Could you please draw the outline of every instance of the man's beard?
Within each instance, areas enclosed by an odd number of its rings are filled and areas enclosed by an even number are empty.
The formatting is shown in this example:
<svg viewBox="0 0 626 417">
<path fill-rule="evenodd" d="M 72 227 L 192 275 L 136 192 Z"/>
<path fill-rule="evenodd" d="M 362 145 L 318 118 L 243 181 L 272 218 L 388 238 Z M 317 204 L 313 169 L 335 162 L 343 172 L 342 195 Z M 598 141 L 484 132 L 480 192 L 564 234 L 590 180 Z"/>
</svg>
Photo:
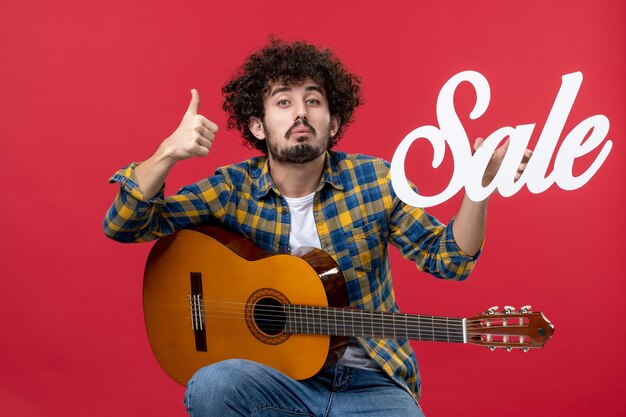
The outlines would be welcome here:
<svg viewBox="0 0 626 417">
<path fill-rule="evenodd" d="M 304 164 L 313 161 L 327 150 L 330 140 L 330 135 L 327 135 L 320 146 L 314 146 L 306 142 L 299 143 L 294 146 L 290 146 L 279 150 L 275 140 L 268 140 L 273 134 L 264 121 L 262 123 L 267 137 L 266 144 L 267 142 L 268 152 L 275 161 L 279 163 Z M 286 132 L 285 139 L 288 139 L 293 129 L 301 124 L 305 125 L 310 129 L 313 136 L 316 136 L 316 130 L 309 124 L 305 121 L 295 124 Z"/>
</svg>

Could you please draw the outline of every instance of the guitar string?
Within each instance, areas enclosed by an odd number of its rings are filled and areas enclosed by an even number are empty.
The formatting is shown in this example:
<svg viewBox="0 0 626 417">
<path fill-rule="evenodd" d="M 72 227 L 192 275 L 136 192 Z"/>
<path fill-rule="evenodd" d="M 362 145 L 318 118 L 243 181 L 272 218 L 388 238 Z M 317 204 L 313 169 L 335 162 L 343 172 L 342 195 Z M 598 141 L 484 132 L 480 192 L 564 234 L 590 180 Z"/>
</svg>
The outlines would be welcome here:
<svg viewBox="0 0 626 417">
<path fill-rule="evenodd" d="M 426 322 L 447 325 L 452 321 L 461 321 L 463 318 L 420 315 L 392 312 L 357 310 L 335 307 L 312 306 L 291 304 L 281 305 L 275 306 L 267 305 L 257 306 L 257 310 L 261 308 L 266 312 L 273 310 L 279 312 L 285 312 L 284 307 L 293 307 L 299 309 L 322 309 L 319 311 L 338 313 L 344 317 L 358 315 L 365 318 L 371 317 L 374 319 L 385 320 L 383 317 L 393 320 L 425 321 Z M 481 317 L 477 320 L 489 320 L 496 323 L 503 320 L 507 320 L 512 323 L 502 327 L 518 327 L 522 326 L 526 327 L 527 319 L 513 312 L 512 314 Z M 206 310 L 206 303 L 213 306 L 219 303 L 223 305 L 222 309 L 228 309 L 238 312 L 243 311 L 248 306 L 255 306 L 251 303 L 208 300 L 203 303 L 196 304 Z M 480 325 L 471 326 L 474 320 L 467 320 L 468 325 L 467 328 L 482 328 L 489 327 L 494 328 L 497 324 L 492 323 L 490 326 Z M 318 313 L 309 311 L 308 314 L 310 315 Z M 523 323 L 519 323 L 519 319 L 523 319 Z M 210 310 L 214 312 L 221 312 L 218 310 Z M 224 314 L 230 311 L 222 310 Z"/>
<path fill-rule="evenodd" d="M 396 329 L 397 332 L 402 333 L 411 332 L 413 333 L 421 331 L 425 333 L 425 339 L 431 333 L 448 335 L 453 336 L 459 336 L 463 334 L 461 319 L 450 319 L 454 322 L 446 322 L 445 327 L 437 326 L 428 318 L 420 317 L 422 318 L 406 317 L 413 322 L 406 324 L 406 332 L 401 329 Z M 337 331 L 339 327 L 350 328 L 354 328 L 353 323 L 340 322 L 339 320 L 331 321 L 328 317 L 324 318 L 320 317 L 317 322 L 311 322 L 310 319 L 318 320 L 318 318 L 310 316 L 315 313 L 307 312 L 309 313 L 303 313 L 304 317 L 300 317 L 300 323 L 296 323 L 293 327 L 302 330 L 306 327 L 315 329 L 317 325 L 321 333 L 321 327 L 324 326 L 331 329 L 331 322 Z M 364 334 L 366 329 L 370 335 L 371 326 L 374 326 L 373 332 L 387 330 L 393 332 L 389 323 L 385 323 L 382 316 L 369 316 L 374 319 L 363 326 L 355 326 L 361 327 Z M 468 335 L 475 335 L 484 334 L 487 329 L 491 331 L 502 329 L 502 331 L 521 326 L 513 324 L 509 324 L 506 326 L 500 326 L 496 325 L 486 326 L 467 326 L 466 331 Z M 276 331 L 284 329 L 286 320 L 274 319 L 275 315 L 270 312 L 264 311 L 265 316 L 258 314 L 255 316 L 260 323 L 261 319 L 266 326 L 270 321 L 277 324 L 275 327 L 264 327 L 270 331 Z M 237 316 L 218 316 L 205 313 L 205 317 L 211 318 L 212 317 L 230 319 L 245 319 L 245 317 L 240 317 L 241 310 L 239 310 Z M 421 320 L 426 321 L 430 330 L 421 323 L 418 322 Z M 361 316 L 368 316 L 356 310 L 355 313 Z M 355 317 L 345 317 L 349 321 Z M 479 332 L 472 332 L 477 329 L 482 330 Z M 219 311 L 211 311 L 211 313 L 219 313 Z M 222 311 L 224 315 L 230 312 Z M 396 313 L 394 317 L 399 317 Z M 191 320 L 190 316 L 186 317 Z"/>
<path fill-rule="evenodd" d="M 441 341 L 455 341 L 459 342 L 463 341 L 463 331 L 450 331 L 450 329 L 434 328 L 430 331 L 421 328 L 421 334 L 413 329 L 409 329 L 404 332 L 400 330 L 400 338 L 396 333 L 393 338 L 388 335 L 380 334 L 381 329 L 375 329 L 380 333 L 365 331 L 356 334 L 345 331 L 340 333 L 336 327 L 335 332 L 330 330 L 322 331 L 321 325 L 318 332 L 315 331 L 315 325 L 310 325 L 314 330 L 310 330 L 309 326 L 299 325 L 301 327 L 295 326 L 293 331 L 287 332 L 290 334 L 314 334 L 372 337 L 377 338 L 386 338 L 401 339 L 402 333 L 405 333 L 404 338 L 427 341 L 437 339 Z M 525 342 L 518 338 L 521 336 L 528 337 L 527 335 L 518 335 L 496 334 L 490 335 L 497 338 L 506 336 L 515 338 L 506 341 L 497 339 L 491 340 L 482 340 L 486 343 L 503 343 L 515 346 L 530 346 L 530 338 Z M 465 335 L 476 340 L 475 336 L 481 338 L 488 335 L 484 332 L 467 331 Z M 274 327 L 265 327 L 264 330 L 272 332 L 281 332 L 285 330 L 284 323 L 282 320 L 281 325 Z M 507 327 L 497 326 L 489 327 L 490 330 L 507 329 Z M 245 320 L 245 317 L 218 317 L 220 318 Z M 191 320 L 191 316 L 186 318 Z"/>
<path fill-rule="evenodd" d="M 438 327 L 443 332 L 449 331 L 451 332 L 460 331 L 462 334 L 462 319 L 453 318 L 445 322 L 423 318 L 405 317 L 400 313 L 384 316 L 371 315 L 357 312 L 347 315 L 343 314 L 340 318 L 335 317 L 331 318 L 320 314 L 315 318 L 316 313 L 309 311 L 307 312 L 299 312 L 300 317 L 290 317 L 297 321 L 295 326 L 335 326 L 354 327 L 355 319 L 357 323 L 356 327 L 376 326 L 376 330 L 392 328 L 395 323 L 387 323 L 393 320 L 399 327 L 405 326 L 408 330 L 423 329 L 427 331 L 428 327 L 433 328 Z M 466 331 L 481 330 L 483 334 L 487 329 L 493 330 L 498 329 L 507 329 L 528 327 L 527 325 L 513 322 L 505 325 L 498 325 L 496 322 L 489 325 L 466 325 Z M 255 318 L 260 322 L 266 324 L 273 322 L 282 325 L 286 322 L 286 319 L 275 319 L 273 312 L 263 311 L 257 311 Z M 205 317 L 230 318 L 245 318 L 237 316 L 243 315 L 243 310 L 229 311 L 210 310 L 208 315 L 205 312 Z M 231 317 L 223 316 L 218 316 L 219 313 L 224 314 L 235 314 Z M 362 326 L 359 326 L 358 323 L 366 323 Z"/>
<path fill-rule="evenodd" d="M 421 318 L 429 320 L 441 321 L 452 320 L 462 320 L 462 318 L 424 315 L 412 314 L 408 313 L 392 312 L 373 310 L 361 310 L 357 309 L 328 306 L 320 306 L 297 304 L 263 305 L 253 303 L 237 302 L 217 300 L 205 300 L 196 304 L 202 308 L 208 305 L 213 306 L 219 304 L 225 305 L 225 308 L 238 309 L 256 305 L 264 309 L 268 309 L 284 310 L 284 307 L 290 307 L 318 309 L 341 312 L 360 314 L 396 314 L 405 315 L 411 318 Z M 488 315 L 479 318 L 479 320 L 490 320 L 494 321 L 506 319 L 510 320 L 523 318 L 529 313 L 513 313 L 509 314 L 497 314 L 492 316 Z"/>
<path fill-rule="evenodd" d="M 400 336 L 404 333 L 407 334 L 404 338 L 427 341 L 437 338 L 441 340 L 456 338 L 462 341 L 463 331 L 444 329 L 440 328 L 434 328 L 430 331 L 423 328 L 421 329 L 422 335 L 416 335 L 416 328 L 411 328 L 407 331 L 402 331 L 402 329 L 396 329 Z M 379 333 L 372 334 L 372 332 L 364 331 L 361 333 L 339 332 L 337 328 L 335 332 L 329 331 L 322 332 L 319 325 L 320 332 L 318 333 L 313 330 L 309 330 L 309 325 L 300 324 L 300 326 L 294 326 L 294 331 L 287 332 L 291 334 L 307 334 L 314 335 L 318 334 L 344 336 L 354 336 L 380 338 L 392 338 L 391 335 L 380 335 L 381 329 L 377 328 Z M 279 321 L 282 325 L 274 327 L 265 327 L 265 330 L 274 332 L 285 331 L 284 321 Z M 466 335 L 470 337 L 475 336 L 487 336 L 485 332 L 466 331 Z M 233 316 L 228 317 L 222 316 L 205 316 L 211 318 L 217 318 L 242 320 L 246 318 Z M 505 330 L 511 328 L 511 326 L 492 326 L 484 329 L 497 330 L 501 329 Z M 527 335 L 517 335 L 497 334 L 491 335 L 497 337 L 507 336 L 517 338 L 521 336 L 528 337 Z M 507 342 L 513 344 L 528 344 L 515 339 Z M 502 343 L 501 341 L 495 340 L 484 342 Z M 311 324 L 310 327 L 315 329 L 315 325 Z M 394 339 L 401 339 L 402 337 L 394 337 Z M 190 315 L 185 318 L 191 320 Z M 309 331 L 304 331 L 305 326 Z"/>
<path fill-rule="evenodd" d="M 385 315 L 370 314 L 366 311 L 361 312 L 356 309 L 353 313 L 351 310 L 333 309 L 324 309 L 323 312 L 340 312 L 339 317 L 330 318 L 327 314 L 323 314 L 317 311 L 307 311 L 301 310 L 293 313 L 304 317 L 298 317 L 302 320 L 306 320 L 308 324 L 312 326 L 317 324 L 313 321 L 318 320 L 318 323 L 326 324 L 335 323 L 352 322 L 356 320 L 361 320 L 367 323 L 366 325 L 383 326 L 390 326 L 394 323 L 385 323 L 385 321 L 404 321 L 409 324 L 408 328 L 411 328 L 411 324 L 419 326 L 422 321 L 430 325 L 434 324 L 445 325 L 449 327 L 455 325 L 460 327 L 462 319 L 452 318 L 447 321 L 441 320 L 434 320 L 424 317 L 413 317 L 404 315 L 401 313 L 388 313 Z M 257 313 L 255 317 L 266 322 L 285 323 L 284 319 L 274 319 L 276 312 L 285 313 L 282 308 L 269 310 L 265 306 L 261 307 L 257 307 Z M 240 315 L 244 314 L 244 309 L 240 309 L 233 307 L 228 311 L 224 309 L 221 310 L 213 309 L 208 310 L 209 315 L 205 309 L 205 317 L 211 317 L 215 314 L 231 314 Z M 399 326 L 405 323 L 398 323 Z"/>
<path fill-rule="evenodd" d="M 380 313 L 391 313 L 391 312 L 376 310 L 362 310 L 350 308 L 327 306 L 320 306 L 300 304 L 263 305 L 258 303 L 253 303 L 219 300 L 209 300 L 201 299 L 197 304 L 203 307 L 207 304 L 212 305 L 222 304 L 243 306 L 252 305 L 258 305 L 264 308 L 272 308 L 281 309 L 286 306 L 292 306 L 316 308 L 329 309 L 335 309 L 347 311 L 355 311 L 367 313 L 371 312 Z M 521 318 L 534 312 L 520 313 L 514 312 L 509 314 L 503 313 L 487 314 L 487 313 L 478 315 L 482 319 L 494 319 L 501 318 L 499 319 Z M 455 317 L 434 316 L 405 313 L 397 313 L 400 314 L 408 314 L 409 316 L 433 318 L 451 319 L 455 319 Z"/>
<path fill-rule="evenodd" d="M 378 322 L 368 323 L 363 326 L 340 322 L 323 320 L 315 322 L 307 321 L 309 319 L 305 318 L 297 322 L 291 324 L 291 328 L 302 330 L 306 328 L 311 330 L 312 334 L 329 332 L 333 333 L 338 333 L 340 329 L 344 328 L 344 333 L 353 334 L 383 334 L 386 332 L 390 334 L 395 332 L 399 334 L 408 333 L 423 333 L 424 338 L 433 333 L 442 335 L 459 336 L 463 336 L 463 329 L 461 324 L 459 323 L 444 327 L 440 326 L 432 326 L 429 322 L 427 326 L 414 323 L 404 327 L 400 326 L 394 329 L 388 323 Z M 488 333 L 493 333 L 499 330 L 503 330 L 504 334 L 495 333 L 494 336 L 502 336 L 507 335 L 507 332 L 520 326 L 490 326 L 488 327 L 472 327 L 466 328 L 466 335 L 480 335 Z M 257 316 L 255 322 L 263 324 L 263 328 L 269 331 L 277 331 L 285 329 L 287 324 L 287 320 L 280 320 L 264 319 Z M 245 317 L 231 316 L 205 315 L 205 318 L 233 319 L 238 320 L 245 320 Z M 191 315 L 185 318 L 192 320 Z M 513 334 L 508 336 L 521 336 Z M 349 332 L 350 328 L 354 331 Z"/>
</svg>

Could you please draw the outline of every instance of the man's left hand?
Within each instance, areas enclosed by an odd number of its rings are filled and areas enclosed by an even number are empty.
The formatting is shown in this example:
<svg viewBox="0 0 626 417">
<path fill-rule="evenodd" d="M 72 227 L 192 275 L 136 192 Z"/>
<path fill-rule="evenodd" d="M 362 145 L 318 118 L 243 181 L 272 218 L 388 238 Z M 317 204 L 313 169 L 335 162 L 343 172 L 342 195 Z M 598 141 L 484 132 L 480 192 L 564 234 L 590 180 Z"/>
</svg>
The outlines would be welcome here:
<svg viewBox="0 0 626 417">
<path fill-rule="evenodd" d="M 508 149 L 510 141 L 510 137 L 505 143 L 505 144 L 495 150 L 488 163 L 483 176 L 482 182 L 482 186 L 485 187 L 489 185 L 496 175 L 502 163 L 502 161 Z M 532 151 L 530 149 L 526 149 L 515 176 L 515 181 L 517 181 L 523 173 L 528 161 L 532 155 Z M 474 152 L 478 149 L 484 141 L 484 139 L 479 137 L 475 141 L 473 146 Z"/>
</svg>

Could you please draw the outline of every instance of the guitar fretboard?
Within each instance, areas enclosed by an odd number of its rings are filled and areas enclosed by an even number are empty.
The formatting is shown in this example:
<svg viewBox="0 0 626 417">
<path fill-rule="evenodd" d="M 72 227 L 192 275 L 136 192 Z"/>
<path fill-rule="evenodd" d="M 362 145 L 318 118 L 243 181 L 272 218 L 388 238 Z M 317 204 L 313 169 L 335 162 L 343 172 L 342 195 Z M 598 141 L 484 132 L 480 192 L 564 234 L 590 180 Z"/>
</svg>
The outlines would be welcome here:
<svg viewBox="0 0 626 417">
<path fill-rule="evenodd" d="M 295 334 L 316 334 L 336 336 L 400 339 L 447 342 L 464 342 L 464 319 L 435 316 L 406 314 L 364 310 L 296 305 L 283 305 L 286 317 L 285 332 Z"/>
</svg>

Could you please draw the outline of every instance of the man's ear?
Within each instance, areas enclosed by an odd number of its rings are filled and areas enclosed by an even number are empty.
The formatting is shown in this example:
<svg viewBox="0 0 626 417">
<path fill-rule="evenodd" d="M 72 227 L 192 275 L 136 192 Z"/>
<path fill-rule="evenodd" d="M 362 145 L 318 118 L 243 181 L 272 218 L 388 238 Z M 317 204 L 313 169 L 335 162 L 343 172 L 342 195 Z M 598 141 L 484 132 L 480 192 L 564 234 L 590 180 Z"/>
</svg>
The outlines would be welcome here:
<svg viewBox="0 0 626 417">
<path fill-rule="evenodd" d="M 339 129 L 341 122 L 338 116 L 332 116 L 331 118 L 330 131 L 330 138 L 334 137 Z"/>
<path fill-rule="evenodd" d="M 249 129 L 256 138 L 260 140 L 264 140 L 266 138 L 266 134 L 264 129 L 263 124 L 260 118 L 253 116 L 249 118 L 249 122 L 248 125 Z"/>
</svg>

